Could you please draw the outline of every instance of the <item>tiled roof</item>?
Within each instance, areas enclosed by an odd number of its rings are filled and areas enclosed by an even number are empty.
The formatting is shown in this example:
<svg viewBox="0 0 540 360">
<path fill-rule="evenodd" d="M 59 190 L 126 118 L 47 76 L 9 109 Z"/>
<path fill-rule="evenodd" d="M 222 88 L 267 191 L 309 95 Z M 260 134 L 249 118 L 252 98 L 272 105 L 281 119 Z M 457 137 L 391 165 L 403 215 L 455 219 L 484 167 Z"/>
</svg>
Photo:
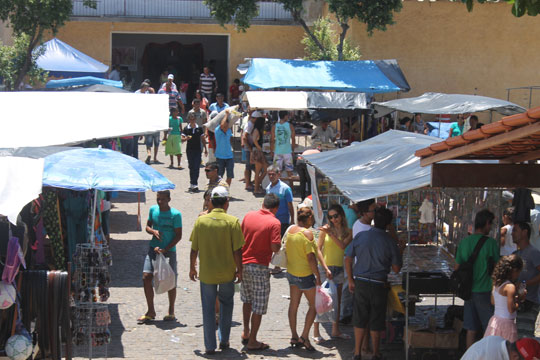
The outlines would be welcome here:
<svg viewBox="0 0 540 360">
<path fill-rule="evenodd" d="M 416 151 L 415 155 L 422 158 L 421 165 L 425 166 L 437 162 L 452 159 L 490 159 L 510 163 L 517 163 L 532 160 L 540 159 L 540 107 L 530 109 L 524 113 L 505 117 L 499 121 L 485 125 L 479 129 L 467 132 L 460 136 L 450 138 Z"/>
</svg>

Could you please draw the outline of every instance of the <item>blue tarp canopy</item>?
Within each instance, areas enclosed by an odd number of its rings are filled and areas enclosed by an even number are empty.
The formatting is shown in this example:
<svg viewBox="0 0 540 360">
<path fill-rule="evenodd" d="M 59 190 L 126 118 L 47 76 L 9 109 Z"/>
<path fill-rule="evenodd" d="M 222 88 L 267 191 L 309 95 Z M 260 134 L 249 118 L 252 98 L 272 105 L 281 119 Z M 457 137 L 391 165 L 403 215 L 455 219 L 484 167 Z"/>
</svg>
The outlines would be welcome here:
<svg viewBox="0 0 540 360">
<path fill-rule="evenodd" d="M 313 89 L 373 93 L 382 93 L 398 91 L 409 91 L 410 87 L 399 67 L 396 60 L 360 61 L 311 61 L 280 59 L 254 58 L 244 65 L 238 67 L 239 72 L 245 71 L 245 75 L 242 81 L 247 84 L 253 89 Z"/>
<path fill-rule="evenodd" d="M 53 88 L 59 88 L 80 86 L 101 85 L 105 85 L 110 86 L 121 89 L 124 87 L 122 81 L 118 81 L 100 78 L 95 77 L 91 76 L 84 76 L 82 77 L 78 77 L 65 79 L 55 80 L 49 80 L 46 84 L 46 88 L 50 89 Z"/>
<path fill-rule="evenodd" d="M 41 45 L 46 48 L 44 52 L 37 60 L 37 65 L 41 68 L 49 72 L 49 76 L 60 77 L 71 77 L 92 76 L 105 78 L 109 67 L 102 63 L 81 52 L 67 44 L 55 38 Z"/>
</svg>

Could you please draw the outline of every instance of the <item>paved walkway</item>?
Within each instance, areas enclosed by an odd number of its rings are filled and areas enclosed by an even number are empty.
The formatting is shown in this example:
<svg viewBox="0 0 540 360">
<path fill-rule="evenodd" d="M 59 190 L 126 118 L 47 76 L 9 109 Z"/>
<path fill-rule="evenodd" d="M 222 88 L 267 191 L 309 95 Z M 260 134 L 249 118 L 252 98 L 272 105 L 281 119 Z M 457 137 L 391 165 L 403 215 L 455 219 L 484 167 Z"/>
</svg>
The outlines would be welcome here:
<svg viewBox="0 0 540 360">
<path fill-rule="evenodd" d="M 136 319 L 146 312 L 146 308 L 141 279 L 143 263 L 150 237 L 144 231 L 137 231 L 137 195 L 124 193 L 113 202 L 114 207 L 111 213 L 111 245 L 114 263 L 110 270 L 112 279 L 109 307 L 112 317 L 112 341 L 107 349 L 107 358 L 149 359 L 192 359 L 205 358 L 199 283 L 190 281 L 188 276 L 190 243 L 189 238 L 194 223 L 202 207 L 202 192 L 196 194 L 188 193 L 189 173 L 185 156 L 182 160 L 183 170 L 167 169 L 168 162 L 160 149 L 159 159 L 165 164 L 151 165 L 176 184 L 176 188 L 171 194 L 171 206 L 180 210 L 183 217 L 183 237 L 177 248 L 178 269 L 179 273 L 176 306 L 177 323 L 164 322 L 160 320 L 166 313 L 168 301 L 165 294 L 156 296 L 157 321 L 148 325 L 137 325 Z M 258 340 L 271 344 L 271 349 L 258 353 L 246 353 L 240 341 L 242 327 L 240 295 L 236 293 L 231 336 L 231 349 L 207 358 L 226 359 L 245 359 L 312 358 L 351 359 L 353 340 L 332 340 L 316 347 L 318 351 L 311 354 L 304 349 L 290 349 L 289 344 L 290 333 L 287 316 L 289 287 L 284 276 L 272 277 L 271 284 L 272 288 L 268 312 L 263 318 Z M 228 212 L 241 219 L 246 212 L 260 208 L 263 199 L 243 190 L 244 183 L 238 181 L 243 175 L 243 164 L 237 164 L 231 190 L 232 201 Z M 141 194 L 141 216 L 144 228 L 150 206 L 155 205 L 155 193 Z M 298 331 L 300 334 L 306 310 L 306 300 L 303 298 L 298 315 Z M 202 168 L 198 185 L 203 188 L 207 181 Z M 94 357 L 104 357 L 103 349 L 95 349 Z M 352 336 L 352 327 L 348 326 L 342 330 Z M 140 157 L 144 159 L 145 149 L 139 146 Z M 394 351 L 391 359 L 402 358 Z M 327 331 L 322 328 L 322 333 L 327 337 Z M 295 197 L 295 205 L 300 200 Z"/>
</svg>

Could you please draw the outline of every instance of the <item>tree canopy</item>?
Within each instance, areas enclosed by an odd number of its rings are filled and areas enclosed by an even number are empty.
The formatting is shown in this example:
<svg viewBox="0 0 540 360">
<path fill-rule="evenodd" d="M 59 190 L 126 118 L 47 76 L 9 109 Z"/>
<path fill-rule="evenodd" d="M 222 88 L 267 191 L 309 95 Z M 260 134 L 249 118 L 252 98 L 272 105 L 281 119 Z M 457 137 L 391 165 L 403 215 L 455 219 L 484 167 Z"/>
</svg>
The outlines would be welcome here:
<svg viewBox="0 0 540 360">
<path fill-rule="evenodd" d="M 305 55 L 304 60 L 338 60 L 338 54 L 337 45 L 339 41 L 338 39 L 338 35 L 332 27 L 332 22 L 328 17 L 319 19 L 313 24 L 312 31 L 314 35 L 323 46 L 326 51 L 322 51 L 307 34 L 304 37 L 301 42 L 304 46 Z M 343 44 L 343 53 L 342 60 L 349 61 L 359 60 L 361 56 L 360 51 L 358 47 L 353 47 L 346 38 Z"/>
<path fill-rule="evenodd" d="M 511 11 L 513 15 L 517 17 L 521 17 L 526 14 L 530 16 L 537 16 L 540 12 L 540 1 L 536 0 L 504 0 L 508 3 L 512 5 Z M 466 3 L 469 12 L 473 10 L 474 4 L 474 0 L 460 0 L 464 3 Z M 491 0 L 475 0 L 479 3 L 485 3 Z"/>
<path fill-rule="evenodd" d="M 337 46 L 338 57 L 339 61 L 343 59 L 344 42 L 349 26 L 349 21 L 355 19 L 366 25 L 367 32 L 371 35 L 374 30 L 386 31 L 387 26 L 394 23 L 393 17 L 394 13 L 400 11 L 403 6 L 401 0 L 359 0 L 355 1 L 347 0 L 324 0 L 328 5 L 329 11 L 336 19 L 341 29 Z M 205 4 L 209 7 L 213 16 L 223 25 L 227 23 L 233 23 L 237 27 L 239 31 L 245 31 L 250 25 L 253 18 L 257 16 L 258 12 L 257 0 L 205 0 Z M 303 18 L 303 0 L 277 0 L 278 3 L 282 4 L 284 9 L 290 12 L 294 20 L 301 25 L 314 44 L 320 49 L 321 53 L 328 52 L 314 34 Z"/>
<path fill-rule="evenodd" d="M 13 70 L 17 73 L 14 78 L 13 88 L 18 89 L 24 78 L 33 66 L 32 61 L 32 52 L 42 41 L 44 33 L 50 31 L 54 36 L 60 27 L 69 19 L 72 13 L 72 0 L 0 0 L 0 19 L 8 24 L 12 29 L 15 37 L 21 37 L 21 41 L 27 44 L 23 61 L 15 61 L 20 66 Z M 84 6 L 95 7 L 95 0 L 84 0 Z M 21 46 L 20 41 L 17 46 Z"/>
</svg>

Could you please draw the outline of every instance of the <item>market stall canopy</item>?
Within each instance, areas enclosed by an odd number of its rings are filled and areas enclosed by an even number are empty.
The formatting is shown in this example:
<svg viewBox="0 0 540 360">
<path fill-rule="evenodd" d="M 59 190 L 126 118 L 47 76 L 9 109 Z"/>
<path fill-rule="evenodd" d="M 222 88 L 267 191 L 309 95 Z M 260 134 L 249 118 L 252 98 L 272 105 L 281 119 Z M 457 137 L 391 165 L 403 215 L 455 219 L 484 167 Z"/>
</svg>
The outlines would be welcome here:
<svg viewBox="0 0 540 360">
<path fill-rule="evenodd" d="M 80 86 L 103 85 L 109 86 L 121 89 L 124 87 L 122 81 L 118 81 L 100 78 L 93 76 L 83 76 L 79 77 L 65 79 L 55 80 L 49 80 L 46 84 L 46 89 L 60 88 L 64 88 Z"/>
<path fill-rule="evenodd" d="M 56 38 L 52 39 L 41 46 L 45 48 L 44 52 L 37 60 L 37 66 L 49 72 L 49 76 L 60 77 L 69 77 L 92 76 L 105 78 L 107 72 L 109 67 L 85 54 Z"/>
<path fill-rule="evenodd" d="M 0 117 L 3 121 L 0 136 L 0 147 L 50 146 L 55 145 L 68 145 L 91 140 L 155 132 L 168 129 L 168 95 L 147 95 L 127 93 L 73 92 L 0 92 Z M 34 109 L 39 109 L 39 113 L 34 116 L 29 116 L 29 106 Z"/>
<path fill-rule="evenodd" d="M 427 186 L 431 184 L 431 169 L 420 167 L 420 159 L 413 155 L 415 151 L 435 143 L 438 139 L 430 136 L 395 130 L 391 130 L 362 142 L 353 142 L 350 146 L 340 149 L 305 156 L 306 160 L 331 180 L 344 196 L 355 202 L 373 198 L 386 196 Z"/>
<path fill-rule="evenodd" d="M 243 64 L 237 68 L 241 73 L 245 71 L 245 75 L 242 80 L 253 89 L 314 89 L 372 93 L 382 93 L 398 91 L 409 91 L 410 87 L 398 65 L 396 60 L 381 60 L 375 61 L 371 60 L 359 61 L 313 61 L 281 59 L 255 58 L 248 60 L 248 64 Z"/>
<path fill-rule="evenodd" d="M 272 110 L 305 110 L 328 109 L 341 109 L 354 110 L 367 108 L 365 93 L 347 92 L 315 92 L 293 91 L 246 91 L 245 96 L 251 109 Z"/>
<path fill-rule="evenodd" d="M 410 113 L 433 114 L 461 114 L 479 112 L 489 110 L 493 110 L 504 115 L 512 115 L 525 112 L 526 109 L 516 104 L 506 101 L 488 97 L 474 95 L 456 94 L 433 93 L 429 92 L 418 97 L 410 98 L 398 99 L 385 102 L 373 102 L 376 113 L 375 117 L 382 117 L 394 111 L 398 111 Z"/>
</svg>

